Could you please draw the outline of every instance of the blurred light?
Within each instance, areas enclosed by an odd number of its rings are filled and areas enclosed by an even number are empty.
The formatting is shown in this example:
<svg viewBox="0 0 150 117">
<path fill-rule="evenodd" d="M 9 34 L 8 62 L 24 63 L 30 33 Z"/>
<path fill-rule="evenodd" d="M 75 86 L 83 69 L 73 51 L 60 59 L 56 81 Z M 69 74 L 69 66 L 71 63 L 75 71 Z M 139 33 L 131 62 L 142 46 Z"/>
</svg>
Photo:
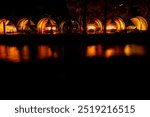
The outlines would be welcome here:
<svg viewBox="0 0 150 117">
<path fill-rule="evenodd" d="M 133 25 L 128 26 L 127 29 L 131 32 L 136 31 L 134 30 L 144 31 L 148 30 L 148 23 L 145 18 L 144 18 L 140 16 L 136 16 L 136 17 L 130 19 L 133 24 Z M 133 31 L 133 27 L 135 27 L 134 29 Z"/>
<path fill-rule="evenodd" d="M 25 45 L 24 47 L 23 45 L 22 52 L 22 57 L 24 61 L 29 61 L 30 59 L 30 52 L 29 47 Z"/>
<path fill-rule="evenodd" d="M 10 20 L 5 19 L 1 19 L 0 22 L 0 34 L 9 33 L 16 33 L 17 31 L 16 27 L 15 26 L 11 21 L 10 23 Z"/>
<path fill-rule="evenodd" d="M 44 59 L 51 58 L 53 53 L 52 52 L 51 48 L 50 47 L 45 45 L 40 45 L 42 46 L 38 46 L 38 59 Z"/>
<path fill-rule="evenodd" d="M 47 18 L 43 18 L 38 22 L 37 27 L 38 33 L 45 34 L 54 33 L 52 34 L 57 34 L 58 32 L 58 28 L 56 27 L 58 27 L 56 23 L 53 19 Z"/>
<path fill-rule="evenodd" d="M 110 48 L 106 50 L 105 53 L 105 57 L 108 58 L 109 58 L 115 55 L 115 50 L 112 48 Z"/>
<path fill-rule="evenodd" d="M 108 26 L 107 24 L 106 30 L 116 30 L 117 29 L 115 25 L 111 24 L 109 24 Z"/>
<path fill-rule="evenodd" d="M 124 48 L 123 48 L 120 46 L 116 46 L 106 49 L 105 53 L 105 57 L 108 58 L 112 57 L 113 56 L 120 56 L 124 55 Z"/>
<path fill-rule="evenodd" d="M 88 25 L 87 28 L 88 32 L 89 31 L 93 30 L 91 31 L 95 32 L 96 26 L 92 25 Z"/>
<path fill-rule="evenodd" d="M 20 62 L 21 61 L 20 56 L 19 49 L 18 51 L 17 47 L 11 47 L 7 46 L 7 57 L 8 61 L 16 62 Z"/>
<path fill-rule="evenodd" d="M 96 46 L 94 45 L 90 46 L 88 46 L 86 52 L 86 56 L 89 57 L 95 57 L 96 55 Z"/>
<path fill-rule="evenodd" d="M 130 45 L 126 45 L 124 49 L 124 52 L 126 56 L 135 56 L 133 55 L 144 56 L 146 54 L 146 50 L 144 46 L 136 45 L 132 44 Z"/>
<path fill-rule="evenodd" d="M 18 21 L 17 25 L 17 29 L 20 31 L 32 31 L 32 28 L 31 27 L 35 26 L 34 22 L 31 20 L 26 18 L 22 18 L 22 19 Z"/>
<path fill-rule="evenodd" d="M 0 59 L 1 59 L 5 60 L 7 57 L 6 50 L 6 46 L 2 45 L 0 45 Z"/>
<path fill-rule="evenodd" d="M 113 19 L 110 19 L 107 21 L 106 28 L 107 33 L 112 33 L 119 32 L 126 29 L 126 27 L 124 21 L 119 17 L 117 17 Z"/>
<path fill-rule="evenodd" d="M 87 33 L 89 34 L 93 34 L 102 33 L 103 27 L 102 26 L 102 22 L 97 18 L 91 18 L 87 19 Z"/>
</svg>

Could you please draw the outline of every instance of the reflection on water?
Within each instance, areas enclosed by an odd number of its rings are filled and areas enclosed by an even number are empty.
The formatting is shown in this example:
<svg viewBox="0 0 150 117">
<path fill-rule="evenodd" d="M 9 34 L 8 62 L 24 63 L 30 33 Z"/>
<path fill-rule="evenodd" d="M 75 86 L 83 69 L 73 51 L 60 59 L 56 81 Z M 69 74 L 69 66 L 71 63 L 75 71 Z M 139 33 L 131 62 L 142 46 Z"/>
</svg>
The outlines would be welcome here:
<svg viewBox="0 0 150 117">
<path fill-rule="evenodd" d="M 26 44 L 24 47 L 23 45 L 22 52 L 22 59 L 25 61 L 29 61 L 30 59 L 30 50 L 28 46 Z"/>
<path fill-rule="evenodd" d="M 109 58 L 115 56 L 142 56 L 146 55 L 146 48 L 144 46 L 133 44 L 128 44 L 124 46 L 106 46 L 105 49 L 101 46 L 103 45 L 91 45 L 86 47 L 86 56 L 89 57 L 97 57 L 101 56 L 102 57 Z"/>
<path fill-rule="evenodd" d="M 20 62 L 20 61 L 21 57 L 20 59 L 19 49 L 18 51 L 17 47 L 12 47 L 14 46 L 10 47 L 6 47 L 7 55 L 8 62 L 9 61 Z"/>
<path fill-rule="evenodd" d="M 38 46 L 38 57 L 37 55 L 38 59 L 43 59 L 52 57 L 52 51 L 50 47 L 48 46 L 40 45 L 42 46 Z"/>
<path fill-rule="evenodd" d="M 65 57 L 66 54 L 70 54 L 75 51 L 74 50 L 66 51 L 65 47 L 64 46 L 60 47 L 56 46 L 40 45 L 33 47 L 27 45 L 16 47 L 18 46 L 12 46 L 0 45 L 0 60 L 15 62 L 26 62 L 35 59 L 48 59 L 52 58 L 55 59 L 61 57 Z M 100 44 L 96 44 L 98 45 L 92 45 L 84 47 L 77 47 L 76 50 L 82 50 L 78 52 L 78 56 L 82 55 L 85 57 L 100 57 L 109 58 L 115 56 L 142 56 L 146 55 L 146 47 L 140 45 L 130 44 L 122 46 L 110 46 L 106 45 L 104 46 Z M 70 53 L 67 53 L 68 52 Z M 84 54 L 81 54 L 82 53 Z"/>
<path fill-rule="evenodd" d="M 41 45 L 39 46 L 38 47 L 38 53 L 37 58 L 39 59 L 43 59 L 54 58 L 58 58 L 58 51 L 56 46 L 53 47 L 53 51 L 52 48 L 46 45 Z"/>
<path fill-rule="evenodd" d="M 124 49 L 124 52 L 126 56 L 130 56 L 135 55 L 142 56 L 146 54 L 146 48 L 142 46 L 138 45 L 130 44 L 132 45 L 126 45 Z"/>
<path fill-rule="evenodd" d="M 107 48 L 105 52 L 105 57 L 108 58 L 112 57 L 113 56 L 119 56 L 124 55 L 124 48 L 119 46 L 115 46 L 113 47 Z"/>
<path fill-rule="evenodd" d="M 35 47 L 32 47 L 25 45 L 21 47 L 9 46 L 4 45 L 0 45 L 0 60 L 8 61 L 13 62 L 24 62 L 29 61 L 33 58 L 42 59 L 54 58 L 58 58 L 58 52 L 56 47 L 55 46 L 52 51 L 52 48 L 46 45 L 40 45 L 34 48 Z M 32 54 L 33 53 L 35 54 Z"/>
<path fill-rule="evenodd" d="M 87 57 L 91 57 L 102 56 L 103 54 L 103 49 L 102 45 L 90 45 L 92 46 L 87 46 L 86 55 Z"/>
<path fill-rule="evenodd" d="M 14 46 L 10 46 L 0 45 L 0 59 L 2 60 L 14 62 L 19 62 L 29 60 L 29 50 L 28 46 L 24 46 L 20 49 Z"/>
<path fill-rule="evenodd" d="M 0 59 L 4 59 L 4 61 L 7 57 L 7 55 L 6 52 L 7 54 L 6 50 L 6 46 L 2 45 L 0 45 Z"/>
</svg>

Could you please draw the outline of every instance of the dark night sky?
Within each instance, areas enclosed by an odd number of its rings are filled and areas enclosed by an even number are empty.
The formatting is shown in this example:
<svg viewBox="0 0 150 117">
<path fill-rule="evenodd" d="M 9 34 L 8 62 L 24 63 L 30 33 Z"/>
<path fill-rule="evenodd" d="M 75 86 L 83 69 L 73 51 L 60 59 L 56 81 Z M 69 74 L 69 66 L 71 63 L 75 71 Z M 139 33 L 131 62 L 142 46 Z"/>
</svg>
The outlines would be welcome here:
<svg viewBox="0 0 150 117">
<path fill-rule="evenodd" d="M 33 0 L 35 1 L 29 0 L 10 0 L 6 1 L 8 0 L 3 0 L 3 5 L 1 4 L 2 7 L 0 7 L 0 17 L 6 17 L 11 15 L 18 16 L 24 16 L 33 15 L 31 16 L 37 15 L 46 14 L 50 14 L 63 15 L 61 16 L 67 15 L 67 10 L 66 6 L 67 8 L 66 1 L 64 0 Z M 21 2 L 18 2 L 19 1 Z"/>
<path fill-rule="evenodd" d="M 83 2 L 83 0 L 4 0 L 1 2 L 0 13 L 0 18 L 5 17 L 15 16 L 20 17 L 25 17 L 30 16 L 34 17 L 37 16 L 41 16 L 45 14 L 50 14 L 62 17 L 64 16 L 64 17 L 68 15 L 68 10 L 67 6 L 66 1 L 71 2 L 73 2 L 73 6 L 77 6 L 76 5 L 78 2 L 79 4 Z M 95 2 L 99 1 L 106 1 L 104 0 L 87 0 L 89 4 L 91 2 L 92 2 L 95 9 L 97 4 L 98 3 Z M 132 1 L 130 0 L 108 0 L 108 2 L 112 2 L 112 3 L 116 1 L 122 3 L 124 1 Z M 142 1 L 149 1 L 147 0 L 133 0 L 132 2 L 133 4 L 138 3 L 140 3 Z"/>
</svg>

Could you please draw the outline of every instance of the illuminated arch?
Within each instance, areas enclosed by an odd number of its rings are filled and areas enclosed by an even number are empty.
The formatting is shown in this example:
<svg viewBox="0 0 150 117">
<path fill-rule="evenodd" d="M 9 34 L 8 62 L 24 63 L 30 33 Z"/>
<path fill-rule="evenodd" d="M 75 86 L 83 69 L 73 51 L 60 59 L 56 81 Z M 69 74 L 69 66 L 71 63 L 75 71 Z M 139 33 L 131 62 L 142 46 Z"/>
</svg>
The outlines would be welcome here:
<svg viewBox="0 0 150 117">
<path fill-rule="evenodd" d="M 103 29 L 102 24 L 102 22 L 97 18 L 90 18 L 89 20 L 88 18 L 87 25 L 87 32 L 88 34 L 92 34 L 101 33 Z"/>
<path fill-rule="evenodd" d="M 1 19 L 0 22 L 0 34 L 9 33 L 16 33 L 17 31 L 17 30 L 14 24 L 9 20 L 5 19 Z"/>
<path fill-rule="evenodd" d="M 45 17 L 47 18 L 43 18 L 38 22 L 37 27 L 38 34 L 39 33 L 44 34 L 51 33 L 55 34 L 58 33 L 58 27 L 55 21 L 52 19 Z"/>
<path fill-rule="evenodd" d="M 122 18 L 118 17 L 111 19 L 109 19 L 106 24 L 106 29 L 107 33 L 110 33 L 119 32 L 126 29 L 126 28 L 125 24 Z"/>
<path fill-rule="evenodd" d="M 136 29 L 140 31 L 144 31 L 148 30 L 148 23 L 145 18 L 144 18 L 140 16 L 136 16 L 136 17 L 130 19 L 133 24 L 133 25 L 128 26 L 127 29 L 130 30 L 135 30 Z"/>
<path fill-rule="evenodd" d="M 80 33 L 81 32 L 81 28 L 79 22 L 74 20 L 69 20 L 71 21 L 62 21 L 59 28 L 60 28 L 60 33 L 68 33 L 66 32 L 73 33 Z"/>
<path fill-rule="evenodd" d="M 31 20 L 26 18 L 22 18 L 24 19 L 19 20 L 17 24 L 17 27 L 19 31 L 30 31 L 31 30 L 31 26 L 35 26 L 35 23 Z"/>
</svg>

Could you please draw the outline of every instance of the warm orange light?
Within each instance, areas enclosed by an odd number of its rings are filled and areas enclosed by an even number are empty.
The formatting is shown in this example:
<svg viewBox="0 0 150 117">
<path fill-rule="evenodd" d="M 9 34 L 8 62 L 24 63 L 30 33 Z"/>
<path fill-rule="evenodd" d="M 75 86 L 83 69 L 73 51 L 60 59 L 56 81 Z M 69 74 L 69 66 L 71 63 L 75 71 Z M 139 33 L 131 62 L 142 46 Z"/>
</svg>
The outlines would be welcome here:
<svg viewBox="0 0 150 117">
<path fill-rule="evenodd" d="M 38 32 L 42 34 L 51 33 L 52 30 L 53 34 L 56 34 L 58 32 L 58 28 L 56 27 L 58 27 L 55 21 L 49 18 L 44 18 L 42 19 L 38 22 L 37 27 Z"/>
<path fill-rule="evenodd" d="M 22 19 L 18 21 L 17 25 L 17 29 L 20 31 L 27 31 L 31 30 L 31 26 L 35 26 L 34 22 L 31 20 L 26 18 L 22 18 Z"/>
<path fill-rule="evenodd" d="M 13 33 L 17 32 L 16 27 L 9 25 L 7 26 L 6 27 L 6 32 L 9 33 Z"/>
<path fill-rule="evenodd" d="M 51 48 L 48 46 L 41 45 L 43 46 L 38 46 L 38 58 L 41 59 L 46 59 L 52 57 L 52 53 L 53 55 Z"/>
<path fill-rule="evenodd" d="M 124 21 L 119 17 L 117 17 L 113 19 L 110 19 L 107 21 L 106 28 L 107 33 L 112 33 L 119 32 L 126 29 L 126 27 Z"/>
<path fill-rule="evenodd" d="M 105 57 L 108 58 L 109 58 L 113 56 L 119 56 L 124 55 L 124 49 L 121 47 L 119 46 L 116 46 L 106 49 L 105 53 Z"/>
<path fill-rule="evenodd" d="M 92 25 L 88 25 L 87 28 L 88 32 L 90 30 L 95 31 L 96 27 L 97 26 Z"/>
<path fill-rule="evenodd" d="M 98 44 L 100 45 L 96 45 L 97 56 L 102 56 L 103 54 L 103 49 L 102 45 Z"/>
<path fill-rule="evenodd" d="M 126 45 L 124 49 L 124 52 L 126 56 L 130 56 L 135 55 L 142 56 L 146 54 L 146 51 L 144 46 L 136 45 L 132 44 L 130 45 Z"/>
<path fill-rule="evenodd" d="M 90 46 L 88 46 L 86 52 L 86 56 L 88 57 L 92 57 L 96 56 L 96 46 L 94 45 Z"/>
<path fill-rule="evenodd" d="M 110 24 L 106 26 L 106 30 L 116 30 L 117 29 L 115 25 L 111 24 Z"/>
<path fill-rule="evenodd" d="M 0 45 L 0 59 L 6 60 L 7 58 L 6 50 L 6 46 L 2 45 Z"/>
<path fill-rule="evenodd" d="M 29 47 L 25 45 L 24 47 L 23 45 L 22 52 L 22 58 L 25 62 L 26 61 L 30 60 L 30 52 Z"/>
<path fill-rule="evenodd" d="M 142 16 L 138 16 L 130 19 L 134 25 L 135 29 L 139 30 L 140 31 L 144 31 L 148 30 L 148 23 L 145 18 L 141 17 Z M 131 26 L 128 26 L 129 31 Z M 133 27 L 134 26 L 132 26 L 132 27 Z M 131 30 L 132 32 L 132 29 Z"/>
<path fill-rule="evenodd" d="M 87 22 L 87 32 L 88 34 L 92 34 L 101 33 L 103 29 L 102 24 L 102 23 L 99 19 L 95 18 L 89 18 Z"/>
<path fill-rule="evenodd" d="M 105 56 L 106 58 L 110 58 L 110 57 L 115 55 L 115 50 L 112 48 L 110 48 L 105 51 Z"/>
<path fill-rule="evenodd" d="M 51 29 L 51 27 L 45 27 L 45 31 L 50 31 Z"/>
<path fill-rule="evenodd" d="M 16 62 L 20 62 L 20 54 L 18 49 L 16 48 L 18 47 L 7 47 L 7 57 L 8 61 Z"/>
<path fill-rule="evenodd" d="M 9 21 L 10 20 L 5 19 L 1 19 L 0 22 L 0 34 L 9 33 L 16 33 L 17 31 L 17 30 L 14 24 Z"/>
</svg>

